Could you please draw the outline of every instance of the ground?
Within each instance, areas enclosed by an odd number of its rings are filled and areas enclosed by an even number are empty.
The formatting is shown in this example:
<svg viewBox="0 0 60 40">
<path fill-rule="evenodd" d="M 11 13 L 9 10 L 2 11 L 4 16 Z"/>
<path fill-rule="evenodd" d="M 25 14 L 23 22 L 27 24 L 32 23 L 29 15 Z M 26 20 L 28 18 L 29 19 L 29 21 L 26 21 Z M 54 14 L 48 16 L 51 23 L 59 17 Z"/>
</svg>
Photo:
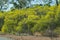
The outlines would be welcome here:
<svg viewBox="0 0 60 40">
<path fill-rule="evenodd" d="M 13 38 L 15 40 L 50 40 L 52 39 L 50 37 L 46 37 L 40 36 L 42 37 L 38 36 L 21 36 L 9 35 L 0 35 L 0 37 L 6 37 Z M 56 37 L 58 38 L 53 38 L 52 40 L 60 40 L 60 37 Z"/>
</svg>

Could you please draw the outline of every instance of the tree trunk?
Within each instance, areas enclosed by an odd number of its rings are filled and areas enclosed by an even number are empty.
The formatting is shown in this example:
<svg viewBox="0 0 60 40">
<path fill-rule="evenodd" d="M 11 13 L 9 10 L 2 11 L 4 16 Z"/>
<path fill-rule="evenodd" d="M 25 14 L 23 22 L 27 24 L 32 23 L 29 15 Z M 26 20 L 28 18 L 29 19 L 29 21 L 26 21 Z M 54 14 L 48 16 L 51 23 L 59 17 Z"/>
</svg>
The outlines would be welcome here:
<svg viewBox="0 0 60 40">
<path fill-rule="evenodd" d="M 58 0 L 56 0 L 56 5 L 58 6 L 59 5 Z"/>
</svg>

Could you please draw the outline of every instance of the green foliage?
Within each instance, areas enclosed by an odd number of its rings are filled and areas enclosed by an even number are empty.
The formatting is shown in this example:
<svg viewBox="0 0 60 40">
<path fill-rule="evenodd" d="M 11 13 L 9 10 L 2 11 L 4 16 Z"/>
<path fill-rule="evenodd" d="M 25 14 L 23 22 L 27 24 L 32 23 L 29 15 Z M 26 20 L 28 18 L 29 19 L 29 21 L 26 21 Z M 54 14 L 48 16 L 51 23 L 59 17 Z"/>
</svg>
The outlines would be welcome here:
<svg viewBox="0 0 60 40">
<path fill-rule="evenodd" d="M 58 6 L 50 6 L 52 7 L 44 6 L 45 7 L 41 6 L 36 6 L 32 8 L 28 8 L 19 10 L 15 9 L 16 10 L 6 12 L 4 13 L 0 13 L 0 20 L 1 20 L 5 21 L 3 23 L 1 22 L 0 24 L 2 24 L 4 25 L 0 27 L 2 27 L 1 30 L 2 32 L 11 33 L 30 33 L 39 32 L 43 32 L 50 28 L 50 30 L 57 31 L 55 32 L 60 33 L 60 32 L 58 28 L 60 28 L 60 5 Z M 59 31 L 56 30 L 57 28 L 58 30 Z M 57 7 L 57 8 L 56 9 L 56 7 Z"/>
</svg>

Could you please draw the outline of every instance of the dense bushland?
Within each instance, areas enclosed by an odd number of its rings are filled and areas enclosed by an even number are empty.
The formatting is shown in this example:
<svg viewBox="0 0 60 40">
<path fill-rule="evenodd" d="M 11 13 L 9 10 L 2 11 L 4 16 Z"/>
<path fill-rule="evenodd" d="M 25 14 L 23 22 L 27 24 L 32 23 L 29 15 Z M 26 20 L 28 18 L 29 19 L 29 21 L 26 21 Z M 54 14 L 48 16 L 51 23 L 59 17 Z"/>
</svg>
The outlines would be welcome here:
<svg viewBox="0 0 60 40">
<path fill-rule="evenodd" d="M 36 32 L 44 33 L 45 32 L 51 30 L 49 31 L 54 31 L 56 33 L 60 34 L 60 5 L 58 6 L 50 6 L 52 7 L 44 6 L 37 6 L 29 8 L 18 10 L 17 9 L 6 12 L 0 12 L 0 30 L 5 33 L 32 33 L 32 34 Z"/>
</svg>

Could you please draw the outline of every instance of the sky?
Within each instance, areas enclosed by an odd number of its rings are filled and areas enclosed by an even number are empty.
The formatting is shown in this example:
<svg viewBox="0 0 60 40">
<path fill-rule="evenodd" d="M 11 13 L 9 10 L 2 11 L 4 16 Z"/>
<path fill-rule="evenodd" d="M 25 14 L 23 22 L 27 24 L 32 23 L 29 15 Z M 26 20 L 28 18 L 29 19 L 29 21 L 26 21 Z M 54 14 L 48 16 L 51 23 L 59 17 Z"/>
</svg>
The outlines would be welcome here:
<svg viewBox="0 0 60 40">
<path fill-rule="evenodd" d="M 31 4 L 45 4 L 41 1 L 43 0 L 36 0 L 31 2 L 33 3 Z M 55 0 L 52 0 L 52 1 L 51 5 L 55 5 Z"/>
<path fill-rule="evenodd" d="M 9 4 L 8 6 L 9 6 L 7 10 L 6 11 L 10 10 L 11 7 L 13 7 L 13 4 Z"/>
</svg>

